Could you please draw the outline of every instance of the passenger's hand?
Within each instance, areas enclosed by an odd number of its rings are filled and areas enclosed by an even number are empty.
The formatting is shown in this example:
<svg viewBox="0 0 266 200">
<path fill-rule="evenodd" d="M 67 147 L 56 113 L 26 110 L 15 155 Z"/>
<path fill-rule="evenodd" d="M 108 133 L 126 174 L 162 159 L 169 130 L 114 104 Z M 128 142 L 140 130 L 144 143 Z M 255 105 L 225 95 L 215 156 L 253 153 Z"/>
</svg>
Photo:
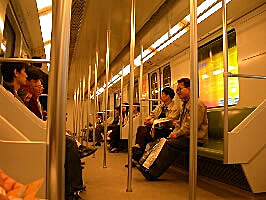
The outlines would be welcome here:
<svg viewBox="0 0 266 200">
<path fill-rule="evenodd" d="M 180 121 L 181 120 L 173 120 L 172 123 L 172 125 L 176 127 Z"/>
<path fill-rule="evenodd" d="M 154 120 L 150 118 L 146 118 L 144 121 L 144 124 L 147 125 L 152 125 Z"/>
<path fill-rule="evenodd" d="M 175 132 L 171 132 L 169 136 L 167 137 L 169 138 L 173 138 L 171 139 L 176 138 L 177 138 L 177 133 Z"/>
</svg>

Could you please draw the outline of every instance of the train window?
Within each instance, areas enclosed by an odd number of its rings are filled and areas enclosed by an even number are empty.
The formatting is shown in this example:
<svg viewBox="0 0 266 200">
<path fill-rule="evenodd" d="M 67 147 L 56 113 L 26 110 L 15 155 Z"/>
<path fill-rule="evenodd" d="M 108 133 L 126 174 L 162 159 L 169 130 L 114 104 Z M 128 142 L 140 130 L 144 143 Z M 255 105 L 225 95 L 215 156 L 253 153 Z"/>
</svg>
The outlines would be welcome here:
<svg viewBox="0 0 266 200">
<path fill-rule="evenodd" d="M 153 99 L 158 99 L 159 95 L 158 95 L 160 90 L 158 76 L 158 72 L 154 72 L 149 75 L 150 77 L 150 98 Z M 151 110 L 153 110 L 158 104 L 158 102 L 156 101 L 152 101 L 150 105 Z"/>
<path fill-rule="evenodd" d="M 203 46 L 199 48 L 198 56 L 199 62 L 199 91 L 200 99 L 209 107 L 213 107 L 224 106 L 224 83 L 223 74 L 224 70 L 223 59 L 223 46 L 222 35 L 214 40 L 211 41 Z M 236 42 L 236 34 L 234 29 L 228 32 L 228 71 L 234 73 L 238 73 L 237 51 Z M 238 78 L 230 78 L 228 81 L 229 86 L 228 93 L 229 100 L 228 105 L 236 105 L 239 101 L 239 83 Z"/>
<path fill-rule="evenodd" d="M 138 80 L 135 80 L 134 85 L 134 92 L 133 101 L 134 103 L 138 103 L 139 101 L 139 87 Z"/>
<path fill-rule="evenodd" d="M 15 45 L 16 36 L 14 31 L 9 21 L 7 16 L 6 15 L 5 20 L 3 36 L 3 41 L 5 42 L 1 43 L 5 46 L 5 52 L 2 53 L 4 54 L 0 56 L 5 57 L 14 57 Z"/>
<path fill-rule="evenodd" d="M 163 74 L 162 72 L 163 78 L 162 76 L 163 80 L 163 88 L 169 86 L 167 87 L 171 87 L 171 74 L 170 65 L 168 65 L 164 67 L 163 70 Z"/>
<path fill-rule="evenodd" d="M 169 64 L 166 64 L 168 65 L 162 67 L 155 71 L 149 74 L 149 76 L 150 96 L 148 96 L 152 99 L 159 99 L 161 90 L 166 87 L 171 87 L 171 69 Z M 159 103 L 158 101 L 154 101 L 150 102 L 150 111 L 154 109 Z"/>
</svg>

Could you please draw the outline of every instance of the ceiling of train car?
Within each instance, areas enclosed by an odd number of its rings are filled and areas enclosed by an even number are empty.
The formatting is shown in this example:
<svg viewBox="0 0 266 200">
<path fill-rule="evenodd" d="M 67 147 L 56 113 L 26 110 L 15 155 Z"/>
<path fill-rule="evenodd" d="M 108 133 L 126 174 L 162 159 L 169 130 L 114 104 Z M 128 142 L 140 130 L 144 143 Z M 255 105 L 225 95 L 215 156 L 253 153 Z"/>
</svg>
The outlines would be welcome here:
<svg viewBox="0 0 266 200">
<path fill-rule="evenodd" d="M 69 84 L 69 89 L 68 94 L 70 98 L 73 94 L 73 88 L 77 89 L 77 84 L 74 80 L 82 76 L 81 74 L 87 74 L 86 70 L 91 63 L 93 72 L 94 70 L 96 47 L 99 51 L 99 71 L 98 77 L 100 80 L 99 86 L 101 87 L 105 78 L 102 74 L 104 73 L 105 67 L 106 37 L 106 31 L 108 15 L 111 15 L 110 28 L 111 26 L 111 48 L 110 52 L 111 62 L 111 72 L 113 76 L 121 70 L 122 66 L 129 64 L 130 17 L 130 4 L 122 3 L 119 5 L 104 5 L 102 0 L 97 3 L 89 2 L 88 8 L 80 34 L 78 43 L 76 45 L 76 50 L 70 71 Z M 136 41 L 135 58 L 140 52 L 140 46 L 143 45 L 145 50 L 158 39 L 171 27 L 182 20 L 185 16 L 189 14 L 189 2 L 185 0 L 169 0 L 164 2 L 160 1 L 156 1 L 156 6 L 153 0 L 151 5 L 149 0 L 144 3 L 136 6 L 136 31 Z M 183 51 L 189 47 L 189 32 L 181 37 L 166 48 L 159 52 L 147 62 L 144 63 L 144 73 L 148 72 L 165 63 L 172 57 Z M 229 21 L 235 20 L 251 10 L 262 4 L 263 0 L 250 1 L 248 0 L 232 0 L 228 5 L 228 17 Z M 198 34 L 200 40 L 208 35 L 221 28 L 221 9 L 198 26 Z M 114 90 L 121 84 L 116 84 L 111 88 Z M 138 67 L 135 78 L 139 76 Z M 202 3 L 205 0 L 199 0 L 198 5 Z M 149 6 L 154 5 L 152 9 Z M 95 81 L 92 77 L 92 83 Z M 111 6 L 110 10 L 106 9 Z M 95 9 L 96 7 L 101 9 Z"/>
<path fill-rule="evenodd" d="M 112 62 L 122 50 L 126 47 L 130 40 L 130 17 L 131 1 L 126 1 L 122 0 L 118 1 L 114 0 L 111 1 L 100 0 L 96 1 L 87 1 L 86 9 L 77 41 L 75 45 L 75 50 L 71 59 L 72 61 L 70 66 L 69 81 L 69 94 L 73 95 L 73 88 L 77 87 L 76 77 L 77 73 L 85 74 L 90 64 L 92 65 L 93 69 L 96 62 L 96 50 L 97 48 L 99 65 L 98 76 L 100 76 L 104 73 L 105 67 L 105 60 L 107 27 L 109 27 L 111 37 L 110 56 L 110 62 Z M 144 1 L 136 1 L 136 32 L 138 32 L 149 19 L 166 0 L 146 0 Z M 94 75 L 94 70 L 92 70 L 92 78 Z M 81 78 L 83 76 L 77 76 Z"/>
<path fill-rule="evenodd" d="M 18 0 L 10 0 L 16 14 L 16 17 L 19 23 L 26 41 L 27 41 L 27 45 L 30 51 L 32 57 L 33 56 L 38 56 L 45 55 L 44 50 L 44 48 L 40 26 L 39 17 L 37 8 L 36 4 L 36 0 L 22 0 L 24 1 Z"/>
</svg>

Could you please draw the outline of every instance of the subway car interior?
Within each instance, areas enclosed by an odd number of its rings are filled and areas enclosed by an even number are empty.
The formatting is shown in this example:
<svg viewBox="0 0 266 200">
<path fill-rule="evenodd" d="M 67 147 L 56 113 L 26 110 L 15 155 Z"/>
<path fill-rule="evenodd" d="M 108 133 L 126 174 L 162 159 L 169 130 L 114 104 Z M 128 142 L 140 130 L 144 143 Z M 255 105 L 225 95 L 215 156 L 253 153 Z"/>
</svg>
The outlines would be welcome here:
<svg viewBox="0 0 266 200">
<path fill-rule="evenodd" d="M 225 200 L 266 199 L 266 29 L 266 0 L 126 0 L 22 0 L 0 0 L 0 191 L 0 200 L 12 199 L 87 200 L 119 199 L 126 200 L 138 199 L 153 200 L 169 199 L 210 200 Z"/>
</svg>

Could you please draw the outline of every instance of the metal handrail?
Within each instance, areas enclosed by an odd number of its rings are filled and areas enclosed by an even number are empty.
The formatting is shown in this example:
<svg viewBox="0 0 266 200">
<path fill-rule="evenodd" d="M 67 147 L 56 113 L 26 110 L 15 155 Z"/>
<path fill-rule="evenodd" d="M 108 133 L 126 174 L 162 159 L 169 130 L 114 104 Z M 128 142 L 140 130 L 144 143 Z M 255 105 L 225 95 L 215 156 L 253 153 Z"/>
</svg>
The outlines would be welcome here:
<svg viewBox="0 0 266 200">
<path fill-rule="evenodd" d="M 256 75 L 242 74 L 234 74 L 230 72 L 226 73 L 224 73 L 224 76 L 231 77 L 247 78 L 262 79 L 266 79 L 266 76 Z"/>
<path fill-rule="evenodd" d="M 148 99 L 142 98 L 139 100 L 144 101 L 162 101 L 159 99 Z"/>
<path fill-rule="evenodd" d="M 0 62 L 17 62 L 32 63 L 50 63 L 50 60 L 44 59 L 33 59 L 17 58 L 0 58 Z"/>
</svg>

